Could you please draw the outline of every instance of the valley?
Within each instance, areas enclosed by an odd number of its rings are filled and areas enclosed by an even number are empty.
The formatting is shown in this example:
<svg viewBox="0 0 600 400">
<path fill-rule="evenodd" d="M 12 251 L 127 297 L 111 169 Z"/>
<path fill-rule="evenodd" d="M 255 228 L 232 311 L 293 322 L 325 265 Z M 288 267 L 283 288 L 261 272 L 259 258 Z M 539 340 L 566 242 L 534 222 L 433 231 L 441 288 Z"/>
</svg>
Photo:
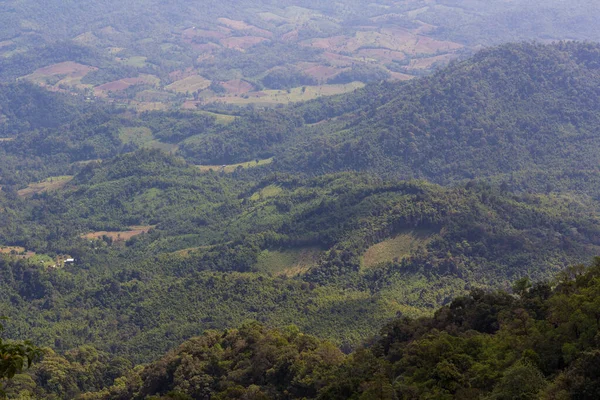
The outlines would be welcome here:
<svg viewBox="0 0 600 400">
<path fill-rule="evenodd" d="M 31 0 L 0 3 L 0 361 L 0 398 L 47 399 L 593 399 L 600 395 L 597 373 L 599 316 L 600 226 L 600 33 L 593 27 L 600 10 L 591 0 L 559 1 L 350 0 L 342 2 L 264 0 L 207 2 L 142 0 L 137 2 L 48 0 L 43 11 Z"/>
</svg>

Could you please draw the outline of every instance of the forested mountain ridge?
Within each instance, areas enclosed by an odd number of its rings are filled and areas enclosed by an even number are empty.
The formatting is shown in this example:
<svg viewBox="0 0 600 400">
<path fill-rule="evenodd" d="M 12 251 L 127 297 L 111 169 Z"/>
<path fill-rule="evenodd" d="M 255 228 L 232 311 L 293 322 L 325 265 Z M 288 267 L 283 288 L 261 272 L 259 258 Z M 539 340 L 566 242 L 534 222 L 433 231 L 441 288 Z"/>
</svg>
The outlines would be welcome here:
<svg viewBox="0 0 600 400">
<path fill-rule="evenodd" d="M 593 166 L 598 165 L 599 118 L 600 46 L 595 44 L 559 43 L 552 45 L 526 44 L 512 44 L 482 51 L 467 61 L 456 63 L 432 76 L 391 88 L 397 96 L 391 100 L 367 107 L 355 118 L 324 138 L 316 135 L 304 145 L 282 151 L 280 159 L 289 168 L 299 171 L 363 170 L 399 177 L 419 177 L 442 183 L 465 179 L 500 176 L 507 181 L 527 186 L 529 176 L 539 171 L 542 176 L 538 180 L 565 189 L 574 189 L 585 179 L 598 179 Z M 382 86 L 381 91 L 390 90 L 388 86 Z M 594 192 L 594 184 L 586 188 Z"/>
<path fill-rule="evenodd" d="M 507 287 L 511 280 L 527 275 L 537 279 L 546 277 L 572 263 L 583 262 L 599 252 L 600 226 L 589 205 L 556 195 L 514 195 L 480 183 L 448 189 L 424 182 L 389 181 L 367 174 L 343 173 L 307 178 L 278 174 L 254 182 L 242 172 L 227 174 L 201 171 L 177 157 L 154 150 L 142 150 L 99 163 L 89 163 L 76 176 L 57 189 L 24 198 L 0 191 L 2 243 L 38 253 L 5 255 L 0 260 L 1 312 L 12 319 L 6 330 L 9 336 L 24 335 L 62 352 L 85 344 L 141 362 L 150 360 L 185 339 L 209 328 L 220 329 L 252 319 L 278 327 L 293 323 L 307 331 L 349 346 L 356 345 L 397 313 L 415 316 L 427 313 L 474 287 Z M 77 259 L 76 264 L 57 263 L 57 256 L 66 254 Z"/>
<path fill-rule="evenodd" d="M 437 310 L 433 316 L 416 319 L 401 317 L 384 326 L 378 335 L 350 354 L 345 354 L 330 342 L 304 334 L 295 325 L 273 330 L 255 322 L 222 331 L 207 331 L 200 337 L 192 338 L 150 364 L 133 368 L 127 360 L 83 347 L 62 356 L 49 352 L 45 359 L 26 375 L 20 375 L 6 388 L 10 395 L 92 399 L 364 399 L 590 399 L 596 399 L 600 394 L 598 379 L 598 329 L 600 260 L 587 268 L 581 265 L 567 269 L 551 281 L 533 284 L 525 278 L 513 284 L 513 294 L 475 290 Z"/>
</svg>

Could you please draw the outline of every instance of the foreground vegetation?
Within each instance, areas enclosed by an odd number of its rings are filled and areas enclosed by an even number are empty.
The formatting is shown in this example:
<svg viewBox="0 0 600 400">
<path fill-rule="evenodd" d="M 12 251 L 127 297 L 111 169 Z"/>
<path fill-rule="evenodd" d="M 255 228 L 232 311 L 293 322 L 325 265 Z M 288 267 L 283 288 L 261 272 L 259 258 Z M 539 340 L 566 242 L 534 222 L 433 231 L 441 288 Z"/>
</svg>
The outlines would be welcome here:
<svg viewBox="0 0 600 400">
<path fill-rule="evenodd" d="M 353 352 L 346 355 L 332 343 L 303 333 L 294 325 L 275 330 L 255 322 L 248 322 L 235 329 L 205 332 L 202 336 L 188 340 L 161 358 L 147 365 L 134 367 L 125 359 L 108 355 L 86 346 L 59 356 L 48 350 L 47 356 L 26 375 L 17 375 L 6 390 L 11 396 L 53 398 L 112 399 L 201 399 L 206 398 L 229 399 L 417 399 L 594 399 L 600 397 L 600 384 L 597 371 L 600 354 L 597 339 L 599 321 L 600 259 L 590 267 L 576 266 L 563 271 L 551 282 L 532 283 L 526 278 L 514 283 L 513 294 L 475 290 L 437 310 L 433 316 L 416 319 L 401 316 L 383 327 L 378 335 Z"/>
</svg>

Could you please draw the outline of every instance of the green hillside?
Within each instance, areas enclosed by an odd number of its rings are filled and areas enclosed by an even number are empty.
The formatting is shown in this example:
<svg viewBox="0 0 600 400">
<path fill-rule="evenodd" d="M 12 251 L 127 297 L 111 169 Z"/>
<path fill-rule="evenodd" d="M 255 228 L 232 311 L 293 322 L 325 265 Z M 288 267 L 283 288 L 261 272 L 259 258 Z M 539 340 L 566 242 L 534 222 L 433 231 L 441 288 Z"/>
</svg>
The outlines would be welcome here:
<svg viewBox="0 0 600 400">
<path fill-rule="evenodd" d="M 297 148 L 286 146 L 280 158 L 285 167 L 300 171 L 364 170 L 390 176 L 425 178 L 434 182 L 447 183 L 459 180 L 488 177 L 503 181 L 515 189 L 532 188 L 545 191 L 544 183 L 551 188 L 571 190 L 578 188 L 594 193 L 597 179 L 598 149 L 599 96 L 596 89 L 600 79 L 600 49 L 598 45 L 564 43 L 547 46 L 529 44 L 507 45 L 478 53 L 474 58 L 455 64 L 431 77 L 401 85 L 380 87 L 381 92 L 391 90 L 396 94 L 391 100 L 387 94 L 382 102 L 376 100 L 343 124 L 333 125 L 333 132 L 324 138 L 316 134 Z"/>
<path fill-rule="evenodd" d="M 292 323 L 311 333 L 352 347 L 398 313 L 414 316 L 426 314 L 472 288 L 508 287 L 511 281 L 526 275 L 538 280 L 551 275 L 570 264 L 586 261 L 599 252 L 600 225 L 590 206 L 565 197 L 550 195 L 514 195 L 483 184 L 446 188 L 420 181 L 388 181 L 368 174 L 340 173 L 306 179 L 280 174 L 253 182 L 243 171 L 232 174 L 204 172 L 180 159 L 156 150 L 143 150 L 104 162 L 87 164 L 78 174 L 53 189 L 24 198 L 0 192 L 3 211 L 2 244 L 37 252 L 36 256 L 7 253 L 1 260 L 2 313 L 12 320 L 6 331 L 9 336 L 24 336 L 62 352 L 86 344 L 139 361 L 148 361 L 185 339 L 211 328 L 222 329 L 252 319 L 279 327 Z M 72 265 L 55 260 L 60 254 L 76 258 Z M 377 251 L 378 260 L 366 266 L 364 256 Z M 394 238 L 412 236 L 410 247 Z M 378 243 L 384 244 L 386 251 L 379 251 Z"/>
<path fill-rule="evenodd" d="M 332 343 L 303 333 L 294 325 L 278 329 L 268 328 L 256 322 L 221 331 L 212 330 L 189 340 L 150 364 L 133 368 L 127 358 L 111 356 L 86 345 L 60 356 L 49 350 L 45 358 L 27 374 L 18 375 L 7 387 L 7 392 L 13 396 L 33 394 L 40 397 L 73 398 L 85 392 L 84 399 L 183 399 L 206 398 L 229 399 L 594 399 L 600 395 L 597 372 L 600 353 L 597 341 L 599 307 L 597 293 L 599 289 L 600 265 L 598 259 L 588 270 L 583 266 L 570 267 L 551 282 L 532 284 L 527 280 L 519 280 L 513 287 L 515 294 L 475 290 L 436 311 L 433 316 L 419 319 L 398 318 L 388 324 L 364 346 L 346 355 Z"/>
<path fill-rule="evenodd" d="M 600 222 L 598 214 L 600 45 L 562 42 L 554 44 L 512 44 L 484 50 L 429 77 L 404 83 L 375 83 L 353 93 L 277 108 L 238 108 L 223 104 L 202 110 L 135 112 L 105 100 L 47 92 L 24 82 L 0 86 L 0 127 L 5 133 L 0 145 L 0 316 L 8 317 L 3 338 L 28 338 L 52 349 L 31 376 L 19 375 L 10 388 L 13 398 L 26 390 L 40 397 L 67 399 L 106 388 L 105 392 L 82 398 L 143 398 L 154 395 L 180 398 L 392 398 L 392 390 L 398 398 L 514 398 L 520 375 L 529 377 L 525 387 L 550 399 L 569 398 L 570 393 L 588 393 L 586 369 L 595 359 L 597 265 L 586 272 L 571 268 L 555 282 L 527 288 L 527 280 L 546 281 L 571 265 L 586 263 L 600 253 Z M 131 366 L 151 362 L 189 338 L 205 334 L 145 368 Z"/>
</svg>

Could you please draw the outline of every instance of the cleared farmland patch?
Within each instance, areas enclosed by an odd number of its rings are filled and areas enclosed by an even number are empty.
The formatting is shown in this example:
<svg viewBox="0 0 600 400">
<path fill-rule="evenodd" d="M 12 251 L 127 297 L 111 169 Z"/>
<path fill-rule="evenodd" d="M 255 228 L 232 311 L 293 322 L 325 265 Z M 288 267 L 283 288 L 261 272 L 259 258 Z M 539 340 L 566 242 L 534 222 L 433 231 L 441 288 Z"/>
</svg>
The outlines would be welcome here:
<svg viewBox="0 0 600 400">
<path fill-rule="evenodd" d="M 256 36 L 245 36 L 241 37 L 231 37 L 220 40 L 220 42 L 224 47 L 232 49 L 244 50 L 254 46 L 258 44 L 268 40 L 267 38 Z"/>
<path fill-rule="evenodd" d="M 226 173 L 231 173 L 235 171 L 238 167 L 245 168 L 251 168 L 270 164 L 273 162 L 273 158 L 269 158 L 267 159 L 250 161 L 242 163 L 225 165 L 200 165 L 196 166 L 203 172 L 207 172 L 212 171 L 218 172 L 222 171 Z"/>
<path fill-rule="evenodd" d="M 59 176 L 55 177 L 51 177 L 41 182 L 29 184 L 27 188 L 22 189 L 17 192 L 19 196 L 24 197 L 28 197 L 37 194 L 50 191 L 57 190 L 64 188 L 73 178 L 73 176 Z"/>
<path fill-rule="evenodd" d="M 130 227 L 130 230 L 122 231 L 100 231 L 88 233 L 81 236 L 82 238 L 87 239 L 100 239 L 104 236 L 106 236 L 117 242 L 120 241 L 125 241 L 130 239 L 143 233 L 147 233 L 151 229 L 155 227 L 149 225 L 147 226 L 134 226 Z"/>
<path fill-rule="evenodd" d="M 284 191 L 281 187 L 274 185 L 270 185 L 265 187 L 253 194 L 250 198 L 250 200 L 257 201 L 276 196 L 282 192 Z"/>
<path fill-rule="evenodd" d="M 165 87 L 166 90 L 173 91 L 179 93 L 194 92 L 199 90 L 203 90 L 209 87 L 211 83 L 211 81 L 201 76 L 197 75 L 192 75 L 177 81 L 176 81 Z"/>
<path fill-rule="evenodd" d="M 321 248 L 315 247 L 305 247 L 301 248 L 278 250 L 264 250 L 259 254 L 257 262 L 257 268 L 262 272 L 270 273 L 276 276 L 282 276 L 293 277 L 304 273 L 317 263 L 322 252 Z"/>
<path fill-rule="evenodd" d="M 57 86 L 61 84 L 65 84 L 71 86 L 78 86 L 85 87 L 90 86 L 81 84 L 81 79 L 90 72 L 97 70 L 96 67 L 89 66 L 70 61 L 66 61 L 41 68 L 22 78 L 24 79 L 40 85 L 44 85 Z"/>
<path fill-rule="evenodd" d="M 207 102 L 215 101 L 239 105 L 254 104 L 268 106 L 270 105 L 285 104 L 315 99 L 324 96 L 328 96 L 351 92 L 365 86 L 363 82 L 353 82 L 346 84 L 331 84 L 315 86 L 308 86 L 295 88 L 288 90 L 268 90 L 248 93 L 243 96 L 228 96 L 214 97 L 207 99 Z"/>
<path fill-rule="evenodd" d="M 94 88 L 96 95 L 106 95 L 107 92 L 112 91 L 119 91 L 127 89 L 131 86 L 141 84 L 156 85 L 160 80 L 156 76 L 152 75 L 141 74 L 140 77 L 126 78 L 119 80 L 106 83 L 98 86 Z"/>
<path fill-rule="evenodd" d="M 391 262 L 396 259 L 400 260 L 409 255 L 419 246 L 428 244 L 431 239 L 433 232 L 422 230 L 409 231 L 404 232 L 392 238 L 376 244 L 368 248 L 362 258 L 362 264 L 364 268 L 369 268 L 383 262 Z"/>
<path fill-rule="evenodd" d="M 239 31 L 245 31 L 255 35 L 270 37 L 273 35 L 270 31 L 259 28 L 255 26 L 242 21 L 225 18 L 218 18 L 218 22 L 234 30 Z"/>
<path fill-rule="evenodd" d="M 141 146 L 153 140 L 152 132 L 149 128 L 145 127 L 126 127 L 120 129 L 119 133 L 119 137 L 123 143 L 132 143 L 136 145 Z"/>
<path fill-rule="evenodd" d="M 230 80 L 231 81 L 222 82 L 221 85 L 229 94 L 237 95 L 247 93 L 253 90 L 254 86 L 246 81 L 240 79 Z"/>
</svg>

